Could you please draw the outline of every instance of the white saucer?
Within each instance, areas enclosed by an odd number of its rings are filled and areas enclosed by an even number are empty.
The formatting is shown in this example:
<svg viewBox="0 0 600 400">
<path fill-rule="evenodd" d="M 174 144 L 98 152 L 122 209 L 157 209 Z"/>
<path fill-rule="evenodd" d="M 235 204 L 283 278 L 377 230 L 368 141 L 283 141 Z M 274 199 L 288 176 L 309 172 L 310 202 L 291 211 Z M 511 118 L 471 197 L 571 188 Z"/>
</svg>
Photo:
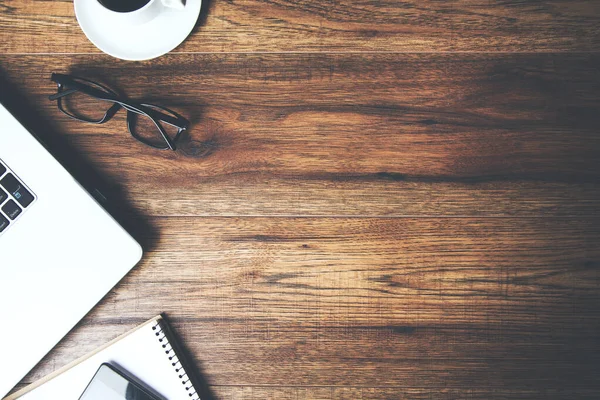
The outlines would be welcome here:
<svg viewBox="0 0 600 400">
<path fill-rule="evenodd" d="M 118 21 L 103 16 L 104 14 L 98 12 L 99 3 L 95 0 L 74 0 L 75 13 L 82 30 L 91 42 L 102 51 L 114 57 L 126 60 L 145 60 L 155 58 L 171 51 L 184 41 L 191 32 L 199 17 L 201 6 L 201 0 L 187 0 L 184 10 L 165 8 L 160 14 L 150 21 L 140 25 L 123 24 Z"/>
</svg>

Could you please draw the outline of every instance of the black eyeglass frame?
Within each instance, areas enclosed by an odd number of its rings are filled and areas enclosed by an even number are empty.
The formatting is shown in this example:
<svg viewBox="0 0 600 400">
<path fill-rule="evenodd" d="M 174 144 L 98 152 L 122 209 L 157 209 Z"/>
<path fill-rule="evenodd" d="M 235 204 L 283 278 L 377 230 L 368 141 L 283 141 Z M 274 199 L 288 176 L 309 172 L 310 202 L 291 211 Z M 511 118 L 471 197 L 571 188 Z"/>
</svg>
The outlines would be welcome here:
<svg viewBox="0 0 600 400">
<path fill-rule="evenodd" d="M 53 95 L 49 96 L 49 100 L 56 100 L 59 110 L 71 118 L 80 121 L 97 124 L 102 124 L 109 121 L 122 107 L 127 111 L 127 126 L 132 137 L 141 142 L 151 147 L 164 150 L 176 150 L 175 144 L 181 135 L 189 126 L 189 121 L 175 112 L 165 107 L 147 103 L 139 103 L 121 98 L 112 90 L 96 82 L 80 77 L 57 73 L 51 73 L 51 80 L 57 84 L 58 92 Z M 101 119 L 90 119 L 75 115 L 64 109 L 62 102 L 63 98 L 76 92 L 81 92 L 102 101 L 113 103 Z M 163 148 L 135 133 L 133 113 L 150 118 L 159 131 L 166 144 Z M 170 138 L 162 126 L 161 121 L 178 129 L 174 138 Z M 152 108 L 152 107 L 165 110 L 173 115 L 169 115 Z M 98 89 L 90 85 L 96 86 L 104 90 Z"/>
</svg>

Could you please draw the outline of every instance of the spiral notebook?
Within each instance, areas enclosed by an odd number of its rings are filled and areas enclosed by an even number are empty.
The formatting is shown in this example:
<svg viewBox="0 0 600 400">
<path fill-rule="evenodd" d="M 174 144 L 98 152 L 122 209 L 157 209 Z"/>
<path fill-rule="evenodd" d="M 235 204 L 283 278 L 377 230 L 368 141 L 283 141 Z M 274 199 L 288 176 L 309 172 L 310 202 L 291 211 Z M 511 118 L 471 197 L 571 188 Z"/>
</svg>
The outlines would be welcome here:
<svg viewBox="0 0 600 400">
<path fill-rule="evenodd" d="M 199 400 L 200 398 L 186 371 L 186 363 L 180 358 L 181 352 L 177 346 L 165 320 L 160 315 L 152 319 L 115 339 L 92 353 L 73 362 L 44 378 L 3 399 L 6 400 L 47 400 L 51 399 L 70 400 L 78 400 L 88 384 L 101 364 L 106 362 L 120 367 L 149 386 L 166 400 L 184 399 L 189 400 Z"/>
</svg>

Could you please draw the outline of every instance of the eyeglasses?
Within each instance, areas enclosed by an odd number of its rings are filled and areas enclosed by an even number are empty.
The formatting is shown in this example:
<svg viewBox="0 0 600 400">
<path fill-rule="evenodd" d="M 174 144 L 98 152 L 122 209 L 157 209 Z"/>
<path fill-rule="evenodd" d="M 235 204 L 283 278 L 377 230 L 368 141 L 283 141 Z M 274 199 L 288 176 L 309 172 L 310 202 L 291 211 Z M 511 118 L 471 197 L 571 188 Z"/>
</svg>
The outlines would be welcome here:
<svg viewBox="0 0 600 400">
<path fill-rule="evenodd" d="M 98 83 L 82 78 L 64 74 L 52 73 L 51 80 L 56 83 L 58 88 L 56 94 L 49 96 L 49 100 L 56 100 L 59 110 L 68 116 L 76 120 L 96 124 L 102 124 L 108 121 L 123 107 L 127 112 L 127 123 L 128 129 L 133 138 L 151 147 L 164 150 L 168 149 L 175 150 L 175 145 L 180 136 L 189 126 L 189 121 L 172 110 L 153 104 L 133 102 L 119 97 L 114 91 Z"/>
</svg>

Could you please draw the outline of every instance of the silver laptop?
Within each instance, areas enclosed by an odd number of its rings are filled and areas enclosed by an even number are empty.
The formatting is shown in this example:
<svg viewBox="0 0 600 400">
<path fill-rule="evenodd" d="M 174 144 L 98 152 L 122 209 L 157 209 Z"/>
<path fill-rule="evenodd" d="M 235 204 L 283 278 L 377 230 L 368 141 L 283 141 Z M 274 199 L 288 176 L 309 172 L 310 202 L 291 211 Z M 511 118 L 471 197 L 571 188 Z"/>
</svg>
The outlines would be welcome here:
<svg viewBox="0 0 600 400">
<path fill-rule="evenodd" d="M 66 333 L 140 260 L 142 253 L 141 247 L 4 107 L 0 105 L 0 339 L 3 348 L 0 357 L 0 398 L 7 394 Z"/>
</svg>

